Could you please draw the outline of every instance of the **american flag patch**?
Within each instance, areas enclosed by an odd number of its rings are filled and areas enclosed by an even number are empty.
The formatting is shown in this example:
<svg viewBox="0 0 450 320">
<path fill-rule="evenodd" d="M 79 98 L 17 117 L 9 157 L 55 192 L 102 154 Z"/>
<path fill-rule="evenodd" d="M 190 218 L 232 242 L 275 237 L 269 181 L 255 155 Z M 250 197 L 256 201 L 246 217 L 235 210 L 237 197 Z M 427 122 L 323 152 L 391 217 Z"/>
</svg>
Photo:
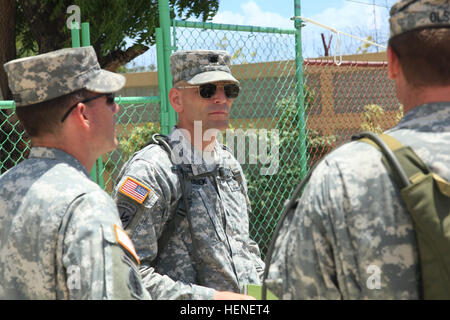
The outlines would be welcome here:
<svg viewBox="0 0 450 320">
<path fill-rule="evenodd" d="M 127 178 L 120 188 L 119 191 L 123 194 L 129 197 L 142 204 L 150 192 L 151 190 L 147 187 L 133 179 L 129 177 L 127 177 Z"/>
</svg>

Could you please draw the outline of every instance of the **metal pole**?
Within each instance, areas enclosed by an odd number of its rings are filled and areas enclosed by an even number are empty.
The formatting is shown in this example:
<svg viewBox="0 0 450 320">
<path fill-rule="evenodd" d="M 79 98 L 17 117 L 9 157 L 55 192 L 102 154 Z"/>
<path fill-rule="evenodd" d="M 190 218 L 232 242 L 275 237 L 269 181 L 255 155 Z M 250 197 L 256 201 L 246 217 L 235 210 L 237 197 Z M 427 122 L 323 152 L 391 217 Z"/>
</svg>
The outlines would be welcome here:
<svg viewBox="0 0 450 320">
<path fill-rule="evenodd" d="M 303 67 L 302 44 L 301 30 L 302 26 L 302 20 L 297 18 L 294 21 L 294 26 L 297 31 L 295 36 L 296 46 L 296 55 L 295 59 L 296 65 L 297 94 L 298 113 L 299 127 L 300 159 L 301 175 L 301 179 L 306 176 L 308 170 L 307 166 L 308 154 L 307 156 L 306 133 L 305 110 L 304 100 L 303 79 Z M 301 16 L 301 0 L 294 0 L 295 9 L 294 7 L 295 17 Z"/>
<path fill-rule="evenodd" d="M 181 20 L 173 20 L 174 26 L 177 27 L 193 28 L 206 29 L 217 30 L 238 31 L 242 32 L 265 33 L 288 34 L 297 34 L 297 30 L 289 29 L 274 28 L 253 26 L 239 25 L 225 24 L 221 24 L 206 22 L 196 22 Z"/>
<path fill-rule="evenodd" d="M 161 133 L 166 135 L 169 134 L 170 128 L 168 118 L 168 93 L 166 90 L 165 81 L 164 62 L 164 48 L 163 37 L 161 28 L 157 28 L 155 32 L 156 34 L 157 52 L 158 78 L 158 82 L 160 102 L 160 113 L 159 117 L 160 119 Z"/>
<path fill-rule="evenodd" d="M 71 31 L 72 39 L 72 48 L 76 48 L 80 47 L 80 41 L 82 46 L 90 46 L 90 34 L 89 23 L 85 22 L 81 24 L 81 42 L 80 39 L 80 26 L 75 22 L 73 22 Z M 97 183 L 104 190 L 103 171 L 103 160 L 101 156 L 99 159 L 97 159 L 90 173 L 91 180 Z"/>
<path fill-rule="evenodd" d="M 72 22 L 71 34 L 72 40 L 72 48 L 76 48 L 80 47 L 80 31 L 78 23 L 74 22 Z"/>
<path fill-rule="evenodd" d="M 90 29 L 89 24 L 88 22 L 84 22 L 81 27 L 82 39 L 82 46 L 90 46 Z"/>
<path fill-rule="evenodd" d="M 166 96 L 172 87 L 172 81 L 170 69 L 170 57 L 172 49 L 171 45 L 170 26 L 170 13 L 169 0 L 158 0 L 159 10 L 159 19 L 162 37 L 163 68 L 161 70 L 158 65 L 158 71 L 164 73 L 164 82 Z M 172 107 L 171 107 L 167 95 L 166 97 L 166 105 L 165 109 L 167 111 L 169 130 L 172 126 L 176 124 L 176 116 L 175 112 Z M 161 89 L 161 83 L 160 86 Z"/>
</svg>

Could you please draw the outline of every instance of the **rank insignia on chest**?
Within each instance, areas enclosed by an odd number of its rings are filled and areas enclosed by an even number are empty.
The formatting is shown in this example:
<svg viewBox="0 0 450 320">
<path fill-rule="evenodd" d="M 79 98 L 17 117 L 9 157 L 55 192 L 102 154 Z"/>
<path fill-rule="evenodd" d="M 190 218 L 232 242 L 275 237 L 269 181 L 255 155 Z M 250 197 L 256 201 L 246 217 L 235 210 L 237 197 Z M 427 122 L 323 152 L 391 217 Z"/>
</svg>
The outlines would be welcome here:
<svg viewBox="0 0 450 320">
<path fill-rule="evenodd" d="M 150 192 L 150 188 L 147 187 L 135 180 L 129 177 L 127 177 L 125 181 L 122 185 L 119 190 L 121 193 L 131 198 L 141 204 L 142 204 Z"/>
</svg>

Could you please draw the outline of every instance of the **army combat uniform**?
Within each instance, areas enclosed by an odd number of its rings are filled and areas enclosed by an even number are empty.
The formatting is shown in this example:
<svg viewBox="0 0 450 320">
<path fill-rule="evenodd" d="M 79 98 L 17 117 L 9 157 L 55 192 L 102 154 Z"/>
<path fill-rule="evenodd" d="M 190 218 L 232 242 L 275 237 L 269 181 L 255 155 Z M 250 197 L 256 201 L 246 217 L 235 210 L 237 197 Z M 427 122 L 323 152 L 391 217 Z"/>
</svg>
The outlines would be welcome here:
<svg viewBox="0 0 450 320">
<path fill-rule="evenodd" d="M 216 142 L 211 161 L 206 161 L 198 151 L 184 138 L 179 129 L 175 129 L 170 136 L 170 143 L 176 155 L 176 159 L 171 160 L 168 153 L 159 145 L 151 144 L 135 154 L 122 168 L 115 191 L 115 198 L 122 220 L 134 243 L 143 267 L 142 272 L 144 284 L 149 290 L 154 299 L 213 299 L 213 289 L 239 292 L 244 284 L 259 284 L 264 267 L 257 244 L 249 236 L 249 218 L 250 206 L 247 195 L 247 187 L 240 165 L 227 149 Z M 173 169 L 177 163 L 185 166 L 191 179 L 189 194 L 191 231 L 184 208 L 181 190 L 181 180 Z M 164 249 L 158 248 L 158 240 L 172 218 L 178 219 L 171 237 Z M 126 186 L 131 186 L 141 192 L 141 196 L 133 192 Z"/>
<path fill-rule="evenodd" d="M 403 202 L 398 188 L 381 161 L 382 154 L 371 146 L 363 142 L 352 142 L 337 149 L 318 165 L 314 171 L 294 214 L 285 221 L 277 241 L 267 282 L 269 288 L 282 299 L 419 299 L 420 281 L 418 251 L 412 219 Z M 450 181 L 450 102 L 423 105 L 408 112 L 398 126 L 386 132 L 405 145 L 409 145 L 430 168 L 433 172 Z"/>
<path fill-rule="evenodd" d="M 131 243 L 124 232 L 114 202 L 100 187 L 90 180 L 85 168 L 72 156 L 60 150 L 38 147 L 31 150 L 29 158 L 4 174 L 0 178 L 0 299 L 138 299 L 149 296 L 146 290 L 141 287 L 135 254 Z"/>
<path fill-rule="evenodd" d="M 421 295 L 421 280 L 417 241 L 412 218 L 405 205 L 398 187 L 382 162 L 382 153 L 369 144 L 357 141 L 343 145 L 325 157 L 314 170 L 293 214 L 287 217 L 278 235 L 266 285 L 282 299 L 419 299 Z M 405 146 L 410 146 L 432 171 L 448 181 L 450 180 L 450 100 L 420 105 L 407 112 L 398 125 L 385 132 Z M 450 0 L 401 0 L 391 8 L 391 37 L 419 28 L 450 26 L 450 20 L 435 19 L 436 15 L 442 16 L 448 13 Z"/>
<path fill-rule="evenodd" d="M 90 180 L 87 170 L 80 161 L 70 154 L 59 149 L 50 148 L 54 143 L 40 135 L 31 134 L 32 145 L 37 138 L 42 138 L 41 143 L 48 146 L 33 147 L 28 158 L 0 176 L 0 299 L 150 299 L 149 293 L 142 286 L 138 268 L 139 261 L 131 241 L 123 229 L 115 203 L 97 184 Z M 13 60 L 4 65 L 17 108 L 40 108 L 42 103 L 84 89 L 94 92 L 109 93 L 119 91 L 125 84 L 124 76 L 100 69 L 93 47 L 63 49 L 35 56 Z M 52 137 L 56 136 L 56 129 L 48 128 Z"/>
</svg>

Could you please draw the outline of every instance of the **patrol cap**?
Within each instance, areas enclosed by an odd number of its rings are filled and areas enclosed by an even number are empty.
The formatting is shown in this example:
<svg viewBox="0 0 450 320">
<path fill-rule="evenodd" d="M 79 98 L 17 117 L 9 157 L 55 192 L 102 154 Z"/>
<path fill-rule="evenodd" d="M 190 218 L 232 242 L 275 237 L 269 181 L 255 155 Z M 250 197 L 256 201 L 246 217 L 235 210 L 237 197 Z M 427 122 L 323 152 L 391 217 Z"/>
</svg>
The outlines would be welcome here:
<svg viewBox="0 0 450 320">
<path fill-rule="evenodd" d="M 390 11 L 390 38 L 403 33 L 417 29 L 425 28 L 444 27 L 450 27 L 450 0 L 401 0 L 393 5 Z"/>
<path fill-rule="evenodd" d="M 230 66 L 231 56 L 226 51 L 208 50 L 193 50 L 191 51 L 181 51 L 173 53 L 170 58 L 172 79 L 174 83 L 183 80 L 192 85 L 198 85 L 211 82 L 226 81 L 230 81 L 236 83 L 240 82 L 236 79 L 235 79 L 231 73 Z"/>
<path fill-rule="evenodd" d="M 82 89 L 100 93 L 111 93 L 120 90 L 124 85 L 126 80 L 124 76 L 101 69 L 94 49 L 91 45 L 87 47 L 62 49 L 31 57 L 22 58 L 11 61 L 3 65 L 8 76 L 8 82 L 14 98 L 17 107 L 25 106 L 38 103 L 56 98 L 76 91 Z"/>
</svg>

